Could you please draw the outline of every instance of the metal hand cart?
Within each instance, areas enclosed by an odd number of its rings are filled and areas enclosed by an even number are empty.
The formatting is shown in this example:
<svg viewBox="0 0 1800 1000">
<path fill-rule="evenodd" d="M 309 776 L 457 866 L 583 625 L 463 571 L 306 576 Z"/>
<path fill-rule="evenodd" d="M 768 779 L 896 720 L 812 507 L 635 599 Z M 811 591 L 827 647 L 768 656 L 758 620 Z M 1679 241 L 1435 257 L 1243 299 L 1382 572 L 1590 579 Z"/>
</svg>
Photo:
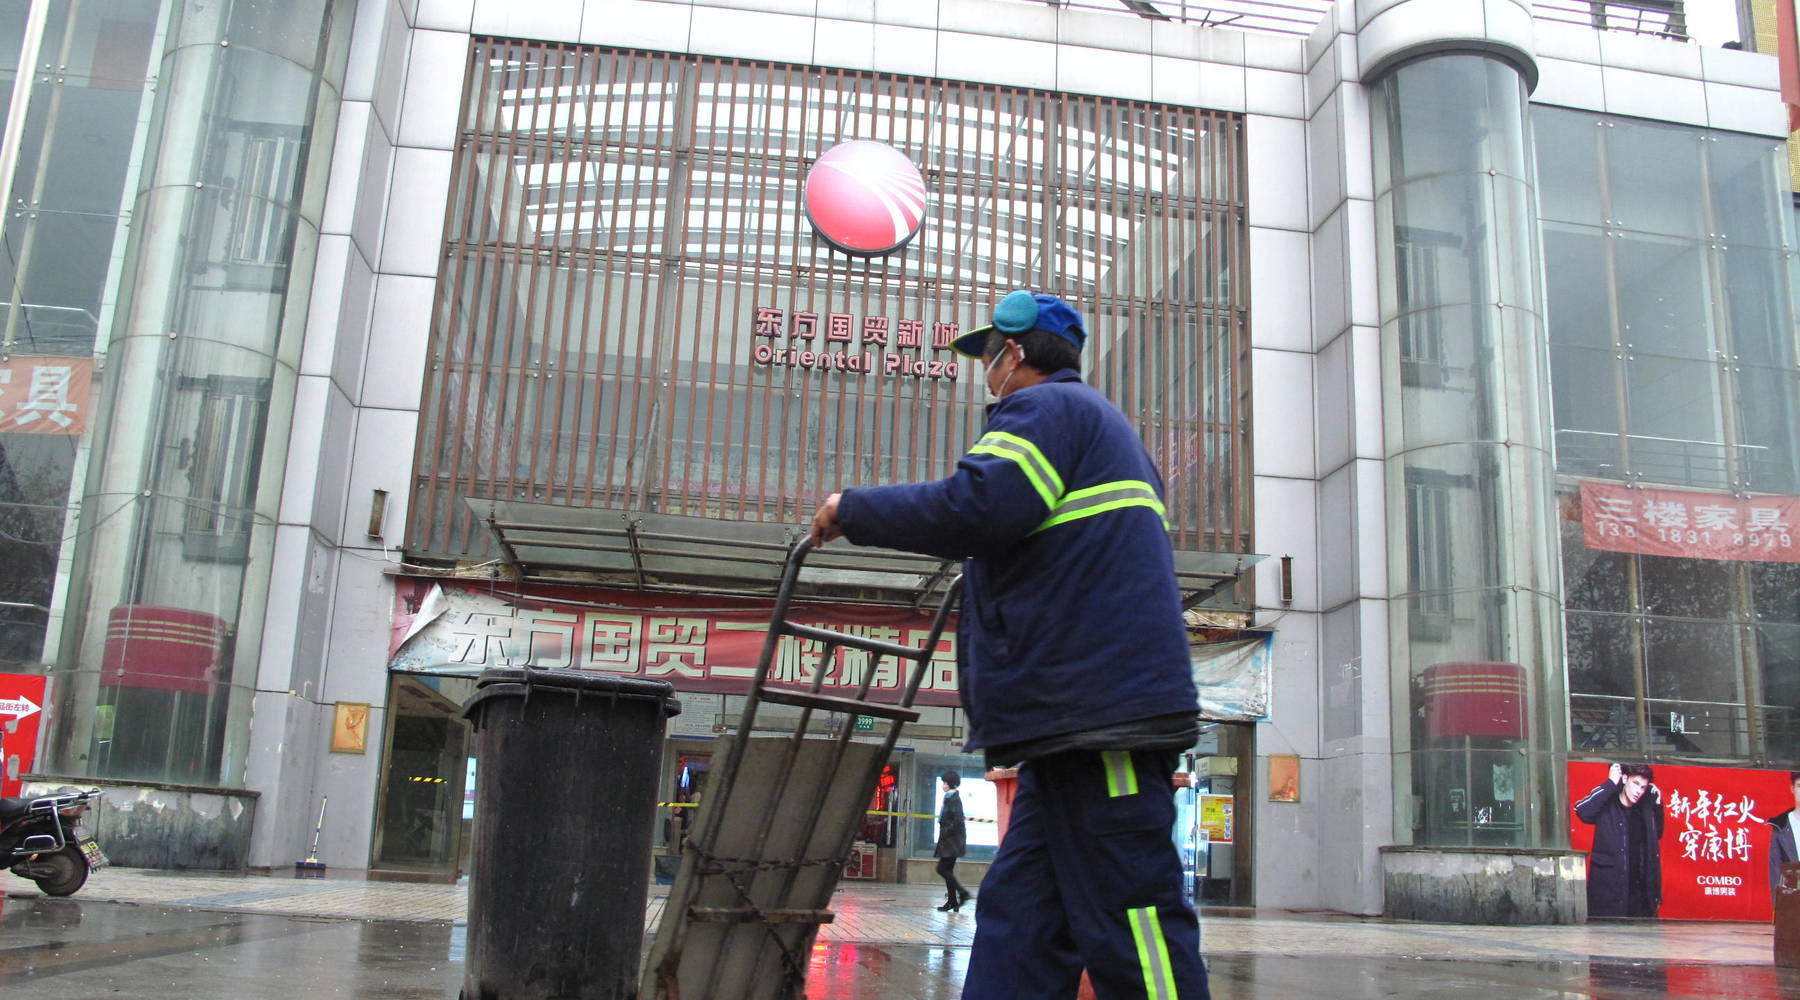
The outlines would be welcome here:
<svg viewBox="0 0 1800 1000">
<path fill-rule="evenodd" d="M 802 538 L 787 555 L 769 629 L 741 718 L 698 810 L 647 961 L 640 995 L 658 1000 L 789 1000 L 803 996 L 808 957 L 819 927 L 835 917 L 829 906 L 861 821 L 903 725 L 920 717 L 912 705 L 960 588 L 960 578 L 949 586 L 922 645 L 911 647 L 790 621 L 789 608 L 811 542 Z M 816 640 L 824 646 L 808 689 L 770 686 L 770 672 L 782 637 Z M 823 693 L 824 679 L 840 647 L 862 650 L 872 655 L 853 697 Z M 912 663 L 896 703 L 868 700 L 882 658 Z M 790 734 L 754 736 L 758 707 L 764 702 L 801 708 Z M 887 721 L 880 741 L 853 742 L 856 715 Z M 807 737 L 808 725 L 818 712 L 842 715 L 835 737 Z"/>
</svg>

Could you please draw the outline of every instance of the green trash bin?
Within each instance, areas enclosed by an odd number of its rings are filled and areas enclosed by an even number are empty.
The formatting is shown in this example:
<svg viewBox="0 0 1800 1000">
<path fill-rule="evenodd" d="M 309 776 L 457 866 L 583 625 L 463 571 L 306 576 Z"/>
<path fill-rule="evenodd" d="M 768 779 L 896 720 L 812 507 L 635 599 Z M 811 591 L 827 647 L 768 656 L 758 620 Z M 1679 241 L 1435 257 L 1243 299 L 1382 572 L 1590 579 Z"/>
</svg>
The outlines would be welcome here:
<svg viewBox="0 0 1800 1000">
<path fill-rule="evenodd" d="M 680 711 L 670 683 L 576 671 L 515 669 L 485 670 L 463 712 L 475 727 L 477 781 L 463 1000 L 635 1000 L 666 719 Z"/>
</svg>

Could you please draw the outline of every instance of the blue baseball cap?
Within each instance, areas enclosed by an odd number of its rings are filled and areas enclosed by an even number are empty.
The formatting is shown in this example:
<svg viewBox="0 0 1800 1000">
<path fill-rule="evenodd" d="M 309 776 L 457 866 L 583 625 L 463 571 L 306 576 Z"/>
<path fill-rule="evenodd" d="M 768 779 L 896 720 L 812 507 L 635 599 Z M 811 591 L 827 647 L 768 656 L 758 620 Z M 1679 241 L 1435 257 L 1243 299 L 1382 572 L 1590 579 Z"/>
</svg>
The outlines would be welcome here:
<svg viewBox="0 0 1800 1000">
<path fill-rule="evenodd" d="M 1017 290 L 1006 295 L 995 306 L 991 323 L 973 330 L 953 340 L 951 346 L 955 352 L 970 358 L 981 359 L 989 333 L 997 330 L 1010 336 L 1021 335 L 1035 329 L 1052 333 L 1072 343 L 1078 351 L 1084 346 L 1086 335 L 1079 312 L 1063 300 L 1053 295 Z"/>
</svg>

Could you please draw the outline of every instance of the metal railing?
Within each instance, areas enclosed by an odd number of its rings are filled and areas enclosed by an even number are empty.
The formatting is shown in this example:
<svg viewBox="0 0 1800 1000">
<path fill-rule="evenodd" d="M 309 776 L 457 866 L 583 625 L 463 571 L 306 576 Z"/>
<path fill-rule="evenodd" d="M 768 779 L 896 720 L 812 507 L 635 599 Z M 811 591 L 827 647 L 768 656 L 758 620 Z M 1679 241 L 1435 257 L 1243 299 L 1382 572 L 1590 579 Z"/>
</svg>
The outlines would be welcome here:
<svg viewBox="0 0 1800 1000">
<path fill-rule="evenodd" d="M 1327 0 L 1208 0 L 1199 3 L 1188 0 L 1025 0 L 1056 7 L 1132 15 L 1148 19 L 1289 35 L 1309 35 L 1333 4 Z M 1534 16 L 1541 20 L 1580 25 L 1599 30 L 1656 36 L 1685 41 L 1689 38 L 1683 0 L 1538 0 L 1533 3 Z"/>
<path fill-rule="evenodd" d="M 1667 760 L 1696 758 L 1786 760 L 1800 752 L 1800 710 L 1790 706 L 1657 698 L 1644 699 L 1648 730 L 1641 742 L 1635 698 L 1631 696 L 1570 693 L 1571 752 L 1580 755 L 1632 754 L 1645 751 Z M 1754 736 L 1750 722 L 1753 713 L 1757 718 Z"/>
<path fill-rule="evenodd" d="M 78 307 L 0 301 L 0 330 L 5 332 L 0 339 L 0 353 L 11 354 L 15 349 L 36 354 L 83 355 L 92 353 L 96 343 L 98 321 L 92 312 Z"/>
<path fill-rule="evenodd" d="M 1535 19 L 1590 27 L 1596 30 L 1655 36 L 1681 41 L 1689 40 L 1684 0 L 1574 0 L 1533 0 L 1533 11 Z"/>
<path fill-rule="evenodd" d="M 1767 446 L 1633 434 L 1623 436 L 1630 449 L 1630 463 L 1621 462 L 1620 437 L 1616 432 L 1565 428 L 1556 430 L 1557 468 L 1568 473 L 1589 474 L 1633 481 L 1694 487 L 1754 489 L 1784 493 L 1792 475 L 1785 457 Z"/>
<path fill-rule="evenodd" d="M 1309 35 L 1332 4 L 1327 0 L 1295 0 L 1291 3 L 1272 0 L 1209 0 L 1205 3 L 1182 0 L 1028 0 L 1033 2 L 1061 8 L 1090 10 L 1134 15 L 1145 19 L 1197 24 L 1206 27 L 1228 27 L 1239 30 L 1295 35 Z"/>
</svg>

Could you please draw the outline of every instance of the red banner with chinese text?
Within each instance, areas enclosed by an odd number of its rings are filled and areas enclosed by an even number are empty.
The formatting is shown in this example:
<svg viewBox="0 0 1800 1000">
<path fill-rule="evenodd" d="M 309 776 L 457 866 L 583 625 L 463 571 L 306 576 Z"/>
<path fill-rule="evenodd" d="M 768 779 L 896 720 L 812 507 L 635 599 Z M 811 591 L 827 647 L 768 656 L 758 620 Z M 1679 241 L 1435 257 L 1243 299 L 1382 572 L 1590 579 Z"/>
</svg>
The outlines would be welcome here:
<svg viewBox="0 0 1800 1000">
<path fill-rule="evenodd" d="M 678 691 L 746 693 L 766 640 L 772 604 L 723 598 L 540 586 L 524 587 L 404 578 L 397 581 L 389 667 L 396 670 L 464 673 L 505 666 L 587 670 L 670 681 Z M 840 647 L 826 664 L 820 642 L 786 635 L 777 645 L 769 676 L 775 684 L 808 686 L 821 668 L 825 671 L 824 691 L 834 694 L 852 693 L 872 670 L 871 700 L 897 701 L 911 663 Z M 789 620 L 916 647 L 930 634 L 931 611 L 843 604 L 794 604 Z M 922 705 L 959 705 L 953 618 L 927 665 L 916 701 Z"/>
<path fill-rule="evenodd" d="M 1768 494 L 1743 497 L 1717 493 L 1629 487 L 1610 483 L 1582 482 L 1581 501 L 1584 542 L 1587 548 L 1673 557 L 1769 562 L 1800 562 L 1800 497 Z"/>
<path fill-rule="evenodd" d="M 45 696 L 47 680 L 45 676 L 10 673 L 0 673 L 0 796 L 17 797 L 23 785 L 20 776 L 33 770 L 43 707 L 48 700 Z"/>
<path fill-rule="evenodd" d="M 1654 765 L 1654 780 L 1665 810 L 1665 827 L 1660 842 L 1662 899 L 1661 918 L 1771 921 L 1772 907 L 1769 879 L 1770 826 L 1764 821 L 1795 806 L 1787 771 Z M 1568 813 L 1573 849 L 1591 851 L 1595 828 L 1577 818 L 1572 806 L 1607 780 L 1608 762 L 1569 762 L 1567 769 L 1571 807 Z"/>
<path fill-rule="evenodd" d="M 93 359 L 84 357 L 14 356 L 0 361 L 0 433 L 79 435 L 85 433 L 93 370 Z"/>
</svg>

